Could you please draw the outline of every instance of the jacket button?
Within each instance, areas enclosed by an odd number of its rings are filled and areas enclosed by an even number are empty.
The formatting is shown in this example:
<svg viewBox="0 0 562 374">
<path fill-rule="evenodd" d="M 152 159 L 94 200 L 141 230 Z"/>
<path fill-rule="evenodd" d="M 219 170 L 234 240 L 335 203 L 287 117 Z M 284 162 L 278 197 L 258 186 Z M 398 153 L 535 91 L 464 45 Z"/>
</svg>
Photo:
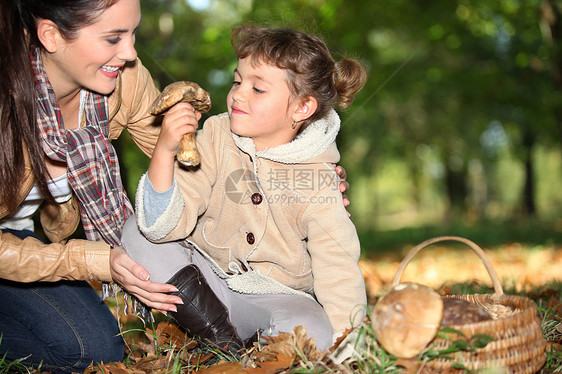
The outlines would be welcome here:
<svg viewBox="0 0 562 374">
<path fill-rule="evenodd" d="M 261 194 L 257 193 L 253 193 L 251 197 L 251 200 L 254 205 L 258 205 L 262 202 L 263 198 Z"/>
<path fill-rule="evenodd" d="M 255 238 L 254 234 L 250 232 L 251 233 L 248 233 L 246 238 L 248 243 L 252 245 L 253 244 L 255 243 Z"/>
</svg>

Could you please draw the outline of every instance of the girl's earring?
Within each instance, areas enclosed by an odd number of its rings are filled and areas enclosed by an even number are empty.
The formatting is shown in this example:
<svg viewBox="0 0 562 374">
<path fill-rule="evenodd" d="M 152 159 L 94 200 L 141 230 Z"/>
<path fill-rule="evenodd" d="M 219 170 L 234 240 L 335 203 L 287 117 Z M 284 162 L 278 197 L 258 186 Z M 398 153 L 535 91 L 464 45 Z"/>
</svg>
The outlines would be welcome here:
<svg viewBox="0 0 562 374">
<path fill-rule="evenodd" d="M 298 122 L 297 121 L 293 121 L 291 127 L 293 128 L 291 129 L 295 129 L 298 125 Z"/>
</svg>

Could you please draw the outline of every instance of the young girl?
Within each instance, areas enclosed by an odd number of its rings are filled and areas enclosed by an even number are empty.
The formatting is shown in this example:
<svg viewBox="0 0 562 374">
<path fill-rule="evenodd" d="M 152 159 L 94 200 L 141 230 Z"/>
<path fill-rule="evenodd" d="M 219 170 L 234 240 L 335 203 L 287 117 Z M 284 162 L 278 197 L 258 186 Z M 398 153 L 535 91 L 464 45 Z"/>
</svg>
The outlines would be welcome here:
<svg viewBox="0 0 562 374">
<path fill-rule="evenodd" d="M 228 112 L 208 119 L 196 137 L 202 163 L 197 170 L 180 169 L 174 159 L 182 134 L 196 131 L 199 116 L 188 104 L 177 104 L 167 113 L 147 174 L 141 178 L 138 189 L 136 211 L 138 226 L 149 241 L 142 240 L 134 223 L 129 220 L 124 228 L 123 243 L 129 255 L 149 271 L 152 281 L 175 284 L 184 303 L 172 314 L 181 325 L 195 335 L 232 350 L 239 349 L 258 332 L 263 336 L 273 336 L 302 324 L 321 350 L 327 350 L 338 336 L 361 321 L 365 313 L 366 297 L 364 281 L 358 265 L 360 246 L 355 228 L 344 207 L 333 164 L 340 160 L 335 141 L 341 122 L 332 106 L 347 107 L 365 83 L 367 73 L 358 61 L 346 58 L 336 63 L 322 40 L 315 36 L 291 29 L 274 29 L 252 26 L 240 26 L 233 31 L 231 40 L 238 60 L 233 84 L 227 99 Z"/>
</svg>

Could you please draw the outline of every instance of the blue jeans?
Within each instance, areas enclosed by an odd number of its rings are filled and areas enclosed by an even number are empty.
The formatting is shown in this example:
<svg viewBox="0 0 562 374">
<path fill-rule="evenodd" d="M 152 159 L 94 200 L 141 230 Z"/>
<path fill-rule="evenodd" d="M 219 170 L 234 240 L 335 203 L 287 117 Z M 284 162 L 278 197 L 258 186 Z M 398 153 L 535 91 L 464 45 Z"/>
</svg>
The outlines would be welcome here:
<svg viewBox="0 0 562 374">
<path fill-rule="evenodd" d="M 0 358 L 5 354 L 8 361 L 27 357 L 23 363 L 35 366 L 41 365 L 42 371 L 52 371 L 56 373 L 82 372 L 93 362 L 113 362 L 122 360 L 124 353 L 124 343 L 121 337 L 117 322 L 108 308 L 93 288 L 86 281 L 70 281 L 23 283 L 0 280 L 0 331 L 2 335 L 0 343 Z M 32 232 L 3 230 L 19 237 L 34 236 Z"/>
</svg>

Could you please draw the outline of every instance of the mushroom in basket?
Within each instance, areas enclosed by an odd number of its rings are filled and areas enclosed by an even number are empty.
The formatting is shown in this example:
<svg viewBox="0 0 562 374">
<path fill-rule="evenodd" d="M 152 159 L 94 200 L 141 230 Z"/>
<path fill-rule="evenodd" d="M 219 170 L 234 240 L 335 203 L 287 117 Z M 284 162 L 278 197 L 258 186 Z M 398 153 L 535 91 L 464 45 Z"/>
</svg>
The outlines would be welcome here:
<svg viewBox="0 0 562 374">
<path fill-rule="evenodd" d="M 381 297 L 374 307 L 372 318 L 372 324 L 376 338 L 386 351 L 399 358 L 411 358 L 421 353 L 424 349 L 434 338 L 439 330 L 443 315 L 443 302 L 441 296 L 431 288 L 417 283 L 401 283 L 392 287 L 388 293 Z"/>
<path fill-rule="evenodd" d="M 448 326 L 456 326 L 485 321 L 492 319 L 492 315 L 483 308 L 475 303 L 453 297 L 442 297 L 432 288 L 415 283 L 401 283 L 392 287 L 389 292 L 380 299 L 375 306 L 373 313 L 372 325 L 377 339 L 382 346 L 390 353 L 399 358 L 412 358 L 421 353 L 434 338 L 440 328 Z"/>
</svg>

